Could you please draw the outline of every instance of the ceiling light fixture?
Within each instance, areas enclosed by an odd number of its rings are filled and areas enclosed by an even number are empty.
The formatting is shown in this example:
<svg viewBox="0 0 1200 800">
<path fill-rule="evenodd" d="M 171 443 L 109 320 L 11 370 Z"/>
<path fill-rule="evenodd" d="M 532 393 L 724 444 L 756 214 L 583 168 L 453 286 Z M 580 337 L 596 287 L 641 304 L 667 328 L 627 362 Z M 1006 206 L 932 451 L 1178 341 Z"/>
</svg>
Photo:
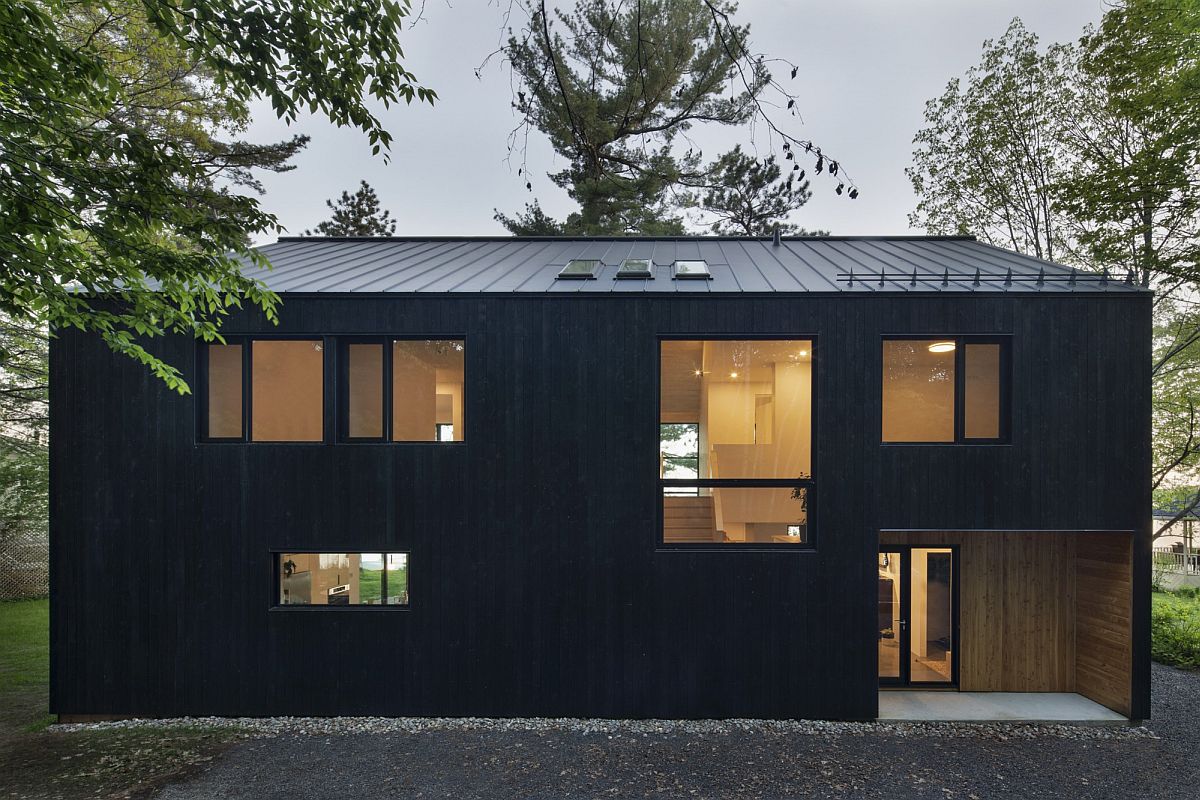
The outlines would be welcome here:
<svg viewBox="0 0 1200 800">
<path fill-rule="evenodd" d="M 939 341 L 931 344 L 928 347 L 929 352 L 934 353 L 942 353 L 953 352 L 956 348 L 955 342 L 951 341 Z"/>
<path fill-rule="evenodd" d="M 802 358 L 808 355 L 808 351 L 806 350 L 801 350 L 800 349 L 799 354 Z"/>
<path fill-rule="evenodd" d="M 731 378 L 736 378 L 738 377 L 738 373 L 736 372 L 731 372 L 730 375 Z"/>
<path fill-rule="evenodd" d="M 702 374 L 702 371 L 698 369 L 696 370 L 694 370 L 694 375 L 699 376 L 703 375 Z"/>
</svg>

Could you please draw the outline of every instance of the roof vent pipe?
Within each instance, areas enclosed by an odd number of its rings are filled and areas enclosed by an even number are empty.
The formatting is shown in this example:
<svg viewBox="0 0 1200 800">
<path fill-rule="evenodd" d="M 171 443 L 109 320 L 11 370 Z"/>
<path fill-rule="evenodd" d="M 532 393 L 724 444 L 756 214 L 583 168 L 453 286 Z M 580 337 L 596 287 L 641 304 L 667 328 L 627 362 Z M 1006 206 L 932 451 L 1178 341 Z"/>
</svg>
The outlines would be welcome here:
<svg viewBox="0 0 1200 800">
<path fill-rule="evenodd" d="M 782 245 L 781 238 L 780 227 L 777 222 L 774 227 L 773 234 L 773 246 L 778 247 Z"/>
</svg>

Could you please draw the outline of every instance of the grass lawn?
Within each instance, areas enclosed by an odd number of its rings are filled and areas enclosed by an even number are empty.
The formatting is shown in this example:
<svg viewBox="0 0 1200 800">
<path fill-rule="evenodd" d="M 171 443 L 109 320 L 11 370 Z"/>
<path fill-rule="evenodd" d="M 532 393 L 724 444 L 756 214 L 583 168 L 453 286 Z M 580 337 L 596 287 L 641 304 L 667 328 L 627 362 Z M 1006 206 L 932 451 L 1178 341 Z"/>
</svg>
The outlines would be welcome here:
<svg viewBox="0 0 1200 800">
<path fill-rule="evenodd" d="M 1152 597 L 1152 657 L 1159 662 L 1187 669 L 1200 669 L 1200 593 L 1194 589 L 1177 592 L 1153 592 Z"/>
<path fill-rule="evenodd" d="M 208 762 L 231 742 L 234 734 L 189 728 L 104 730 L 63 733 L 47 727 L 54 719 L 48 712 L 48 600 L 0 602 L 0 798 L 77 798 L 142 796 Z"/>
<path fill-rule="evenodd" d="M 22 601 L 0 602 L 0 732 L 42 727 L 53 720 L 47 713 L 49 656 L 48 644 L 49 604 L 47 599 Z"/>
</svg>

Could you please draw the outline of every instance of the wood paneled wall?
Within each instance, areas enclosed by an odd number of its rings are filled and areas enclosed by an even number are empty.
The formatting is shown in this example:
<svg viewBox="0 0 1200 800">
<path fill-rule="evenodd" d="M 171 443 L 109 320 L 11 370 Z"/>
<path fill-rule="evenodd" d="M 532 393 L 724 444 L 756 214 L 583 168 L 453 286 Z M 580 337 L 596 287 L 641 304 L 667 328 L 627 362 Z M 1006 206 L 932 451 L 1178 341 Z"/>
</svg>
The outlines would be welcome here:
<svg viewBox="0 0 1200 800">
<path fill-rule="evenodd" d="M 1131 610 L 1132 536 L 1126 533 L 1020 532 L 975 531 L 884 532 L 880 536 L 881 546 L 897 544 L 959 547 L 960 629 L 960 688 L 964 691 L 1077 692 L 1123 714 L 1131 715 L 1132 621 Z"/>
<path fill-rule="evenodd" d="M 1132 629 L 1131 536 L 1117 533 L 1087 533 L 1076 536 L 1076 688 L 1080 693 L 1127 716 L 1131 707 Z"/>
<path fill-rule="evenodd" d="M 960 634 L 960 688 L 965 691 L 1075 691 L 1073 616 L 1074 591 L 1073 534 L 1064 533 L 975 531 L 971 532 L 881 533 L 881 544 L 950 545 L 959 546 Z"/>
</svg>

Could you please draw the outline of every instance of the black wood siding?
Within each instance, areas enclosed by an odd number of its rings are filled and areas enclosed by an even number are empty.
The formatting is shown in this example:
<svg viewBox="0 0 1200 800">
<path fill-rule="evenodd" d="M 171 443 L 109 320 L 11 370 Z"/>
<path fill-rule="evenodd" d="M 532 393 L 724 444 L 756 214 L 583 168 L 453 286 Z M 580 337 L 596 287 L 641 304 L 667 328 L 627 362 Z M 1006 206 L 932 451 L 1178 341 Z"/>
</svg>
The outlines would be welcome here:
<svg viewBox="0 0 1200 800">
<path fill-rule="evenodd" d="M 74 714 L 313 714 L 874 718 L 876 711 L 875 552 L 880 528 L 1130 529 L 1138 534 L 1134 717 L 1148 715 L 1149 440 L 1149 301 L 1147 296 L 467 297 L 287 296 L 278 329 L 247 312 L 226 326 L 227 332 L 463 335 L 467 338 L 466 446 L 351 444 L 197 444 L 194 398 L 172 394 L 143 368 L 108 351 L 96 338 L 66 331 L 52 343 L 52 708 Z M 656 552 L 656 337 L 660 334 L 786 334 L 817 333 L 816 548 L 813 552 Z M 1013 444 L 998 446 L 881 446 L 880 441 L 880 336 L 900 333 L 1013 334 Z M 411 610 L 272 610 L 272 550 L 411 551 Z M 194 379 L 195 343 L 176 337 L 153 345 Z"/>
</svg>

